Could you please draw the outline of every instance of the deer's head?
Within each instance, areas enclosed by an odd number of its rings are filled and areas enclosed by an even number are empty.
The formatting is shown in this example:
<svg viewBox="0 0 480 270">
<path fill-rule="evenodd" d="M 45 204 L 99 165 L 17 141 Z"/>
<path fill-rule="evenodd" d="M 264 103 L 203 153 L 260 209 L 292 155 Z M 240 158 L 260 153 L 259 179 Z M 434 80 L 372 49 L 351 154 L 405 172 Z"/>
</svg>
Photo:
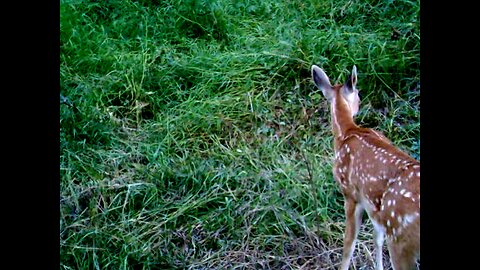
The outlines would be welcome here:
<svg viewBox="0 0 480 270">
<path fill-rule="evenodd" d="M 350 112 L 352 117 L 358 113 L 360 100 L 358 94 L 358 89 L 356 88 L 357 78 L 357 70 L 355 64 L 353 67 L 351 73 L 347 79 L 344 84 L 339 84 L 332 86 L 328 77 L 324 71 L 319 67 L 313 64 L 311 71 L 313 80 L 315 84 L 322 92 L 329 102 L 332 103 L 335 99 L 335 102 L 344 102 L 347 106 Z"/>
</svg>

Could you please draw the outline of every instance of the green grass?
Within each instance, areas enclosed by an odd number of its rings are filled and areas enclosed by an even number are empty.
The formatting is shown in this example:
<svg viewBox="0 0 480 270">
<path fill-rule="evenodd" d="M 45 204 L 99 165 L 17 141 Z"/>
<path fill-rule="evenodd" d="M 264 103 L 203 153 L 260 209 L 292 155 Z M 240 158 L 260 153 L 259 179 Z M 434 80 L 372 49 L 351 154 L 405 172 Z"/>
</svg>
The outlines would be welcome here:
<svg viewBox="0 0 480 270">
<path fill-rule="evenodd" d="M 340 261 L 343 229 L 343 199 L 332 177 L 331 169 L 333 153 L 327 102 L 310 80 L 310 65 L 317 64 L 324 68 L 334 83 L 344 81 L 354 63 L 358 67 L 361 109 L 356 121 L 361 125 L 379 129 L 398 146 L 419 159 L 420 155 L 420 62 L 419 1 L 196 1 L 99 1 L 61 0 L 61 32 L 60 180 L 61 190 L 60 225 L 60 269 L 308 269 L 316 264 L 323 269 L 332 269 Z M 374 265 L 366 250 L 359 244 L 355 259 L 357 265 Z M 372 252 L 371 231 L 367 226 L 360 236 Z"/>
</svg>

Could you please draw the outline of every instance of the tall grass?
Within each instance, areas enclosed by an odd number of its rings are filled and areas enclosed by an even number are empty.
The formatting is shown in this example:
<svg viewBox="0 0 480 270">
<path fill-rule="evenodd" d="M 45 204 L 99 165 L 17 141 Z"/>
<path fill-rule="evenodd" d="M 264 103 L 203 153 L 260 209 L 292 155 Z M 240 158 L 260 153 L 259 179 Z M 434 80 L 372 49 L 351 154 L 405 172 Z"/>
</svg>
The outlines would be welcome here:
<svg viewBox="0 0 480 270">
<path fill-rule="evenodd" d="M 60 231 L 60 268 L 68 269 L 306 269 L 316 266 L 333 270 L 340 259 L 343 227 L 343 199 L 331 175 L 332 143 L 327 103 L 310 80 L 310 64 L 321 65 L 335 82 L 343 82 L 354 64 L 358 66 L 361 109 L 356 121 L 361 125 L 379 129 L 404 150 L 420 159 L 420 128 L 419 124 L 420 66 L 419 1 L 211 1 L 189 0 L 152 1 L 96 1 L 62 0 L 60 4 L 61 54 L 60 158 L 61 186 Z M 355 264 L 372 266 L 370 230 L 367 226 L 355 256 Z"/>
</svg>

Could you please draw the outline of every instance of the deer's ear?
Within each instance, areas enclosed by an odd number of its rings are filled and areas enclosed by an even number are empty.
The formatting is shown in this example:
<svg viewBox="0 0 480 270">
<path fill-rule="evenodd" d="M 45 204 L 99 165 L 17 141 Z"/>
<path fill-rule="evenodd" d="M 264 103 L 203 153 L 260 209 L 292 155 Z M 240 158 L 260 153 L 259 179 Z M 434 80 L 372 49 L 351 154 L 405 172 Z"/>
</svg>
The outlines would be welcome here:
<svg viewBox="0 0 480 270">
<path fill-rule="evenodd" d="M 332 87 L 329 79 L 325 72 L 319 67 L 315 65 L 312 65 L 311 71 L 312 75 L 312 78 L 316 86 L 321 90 L 325 97 L 329 100 L 331 100 L 333 96 L 333 89 Z"/>
<path fill-rule="evenodd" d="M 357 69 L 355 65 L 354 65 L 352 69 L 352 71 L 344 85 L 345 90 L 349 93 L 353 92 L 356 88 L 357 80 Z"/>
</svg>

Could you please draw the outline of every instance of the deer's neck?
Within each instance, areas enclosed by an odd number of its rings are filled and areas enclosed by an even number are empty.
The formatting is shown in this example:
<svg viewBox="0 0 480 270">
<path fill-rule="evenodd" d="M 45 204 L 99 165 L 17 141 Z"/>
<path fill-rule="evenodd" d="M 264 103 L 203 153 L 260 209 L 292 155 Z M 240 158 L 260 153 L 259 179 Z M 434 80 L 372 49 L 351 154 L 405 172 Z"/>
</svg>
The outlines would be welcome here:
<svg viewBox="0 0 480 270">
<path fill-rule="evenodd" d="M 338 95 L 332 99 L 331 106 L 331 114 L 332 126 L 335 142 L 335 147 L 339 146 L 342 142 L 345 136 L 347 131 L 353 128 L 359 127 L 354 123 L 352 114 L 350 108 L 345 100 L 339 95 Z"/>
</svg>

